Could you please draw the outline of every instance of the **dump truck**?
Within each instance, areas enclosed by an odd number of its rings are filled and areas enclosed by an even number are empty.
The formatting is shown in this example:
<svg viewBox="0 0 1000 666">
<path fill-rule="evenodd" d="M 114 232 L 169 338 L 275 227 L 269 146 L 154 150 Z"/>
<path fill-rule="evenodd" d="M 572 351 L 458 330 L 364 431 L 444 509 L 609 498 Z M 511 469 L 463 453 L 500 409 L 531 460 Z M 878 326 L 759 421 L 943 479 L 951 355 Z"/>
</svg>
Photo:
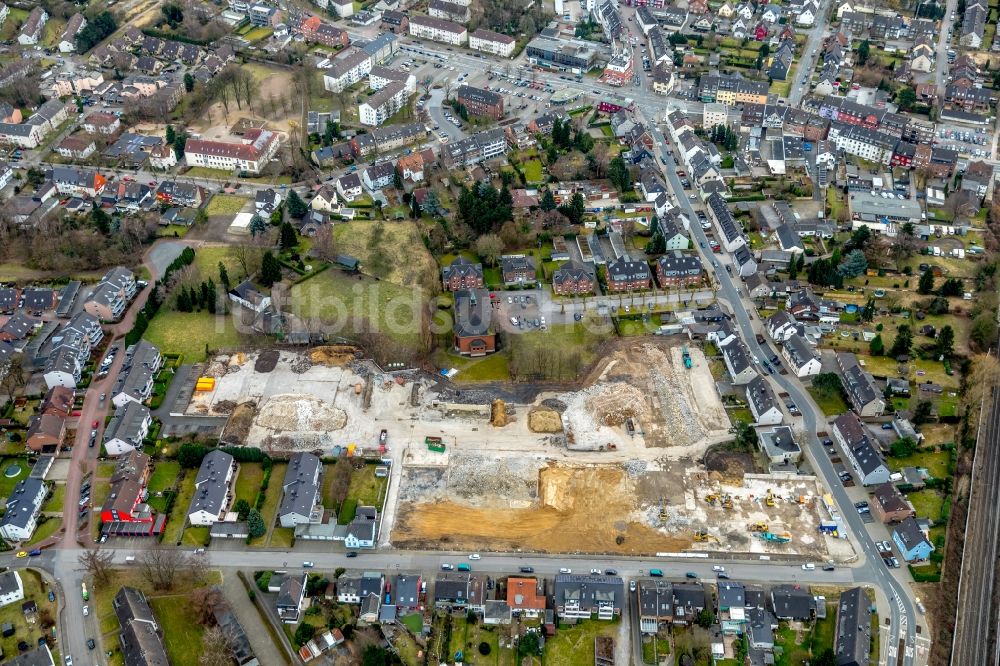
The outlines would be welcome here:
<svg viewBox="0 0 1000 666">
<path fill-rule="evenodd" d="M 425 439 L 425 443 L 428 449 L 428 450 L 441 453 L 445 452 L 445 445 L 441 437 L 427 436 Z"/>
</svg>

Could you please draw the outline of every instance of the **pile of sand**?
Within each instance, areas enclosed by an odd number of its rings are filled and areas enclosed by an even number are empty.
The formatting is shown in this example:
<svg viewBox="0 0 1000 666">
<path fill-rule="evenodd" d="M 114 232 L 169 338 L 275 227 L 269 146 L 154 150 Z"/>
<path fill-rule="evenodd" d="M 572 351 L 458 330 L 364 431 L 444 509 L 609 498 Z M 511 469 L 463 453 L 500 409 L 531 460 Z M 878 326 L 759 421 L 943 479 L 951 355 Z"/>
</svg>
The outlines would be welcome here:
<svg viewBox="0 0 1000 666">
<path fill-rule="evenodd" d="M 347 416 L 344 411 L 314 396 L 297 394 L 279 394 L 270 398 L 261 409 L 253 425 L 277 432 L 316 432 L 343 429 L 347 422 Z"/>
<path fill-rule="evenodd" d="M 528 427 L 531 432 L 540 433 L 554 433 L 561 432 L 563 428 L 562 420 L 560 414 L 554 410 L 543 408 L 537 408 L 528 413 Z"/>
<path fill-rule="evenodd" d="M 355 359 L 357 348 L 349 345 L 333 345 L 329 346 L 321 346 L 313 348 L 310 352 L 309 357 L 311 362 L 315 364 L 325 365 L 329 367 L 336 367 L 343 366 Z"/>
<path fill-rule="evenodd" d="M 506 407 L 506 403 L 501 399 L 494 399 L 491 405 L 491 412 L 490 423 L 495 427 L 502 427 L 508 424 L 513 419 L 509 419 Z"/>
</svg>

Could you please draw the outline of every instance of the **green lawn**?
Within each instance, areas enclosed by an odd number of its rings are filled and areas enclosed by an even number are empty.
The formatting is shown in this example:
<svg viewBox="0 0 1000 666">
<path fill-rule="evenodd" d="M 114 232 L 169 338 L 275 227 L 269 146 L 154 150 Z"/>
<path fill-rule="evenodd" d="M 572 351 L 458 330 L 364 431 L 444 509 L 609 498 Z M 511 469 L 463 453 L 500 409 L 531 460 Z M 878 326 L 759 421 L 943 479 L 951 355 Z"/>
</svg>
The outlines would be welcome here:
<svg viewBox="0 0 1000 666">
<path fill-rule="evenodd" d="M 921 518 L 927 518 L 935 522 L 940 521 L 941 517 L 942 509 L 945 499 L 944 495 L 935 490 L 927 489 L 919 491 L 908 493 L 907 498 L 913 506 L 917 516 Z"/>
<path fill-rule="evenodd" d="M 500 650 L 496 628 L 483 626 L 479 623 L 469 624 L 465 618 L 453 618 L 448 657 L 453 657 L 459 651 L 463 651 L 464 663 L 490 665 L 501 663 L 510 663 L 509 652 Z M 478 647 L 481 642 L 486 642 L 490 647 L 490 653 L 485 657 L 479 654 Z"/>
<path fill-rule="evenodd" d="M 30 472 L 30 467 L 24 458 L 4 458 L 0 463 L 0 496 L 5 497 L 9 496 L 17 482 L 27 477 Z M 20 471 L 17 475 L 12 478 L 7 477 L 5 473 L 8 467 L 15 464 L 19 465 Z"/>
<path fill-rule="evenodd" d="M 574 666 L 593 663 L 595 658 L 594 647 L 594 639 L 599 636 L 617 637 L 619 627 L 617 621 L 611 622 L 592 620 L 585 620 L 574 626 L 564 628 L 560 627 L 555 636 L 546 641 L 544 652 L 544 660 L 545 666 Z"/>
<path fill-rule="evenodd" d="M 449 352 L 438 348 L 433 359 L 436 366 L 441 369 L 458 368 L 459 372 L 453 379 L 457 382 L 482 382 L 505 381 L 509 380 L 509 366 L 507 354 L 499 353 L 473 359 Z"/>
<path fill-rule="evenodd" d="M 17 35 L 19 27 L 26 19 L 29 13 L 28 10 L 10 7 L 8 17 L 0 28 L 0 39 L 5 40 L 9 40 L 13 38 Z"/>
<path fill-rule="evenodd" d="M 276 513 L 280 502 L 282 491 L 282 484 L 287 466 L 287 463 L 277 463 L 272 466 L 272 470 L 267 490 L 265 492 L 265 500 L 263 505 L 260 510 L 266 526 L 269 527 L 274 524 Z M 267 539 L 266 535 L 250 541 L 251 545 L 264 545 Z"/>
<path fill-rule="evenodd" d="M 262 26 L 249 30 L 249 32 L 243 37 L 252 43 L 258 42 L 268 38 L 273 34 L 273 30 Z"/>
<path fill-rule="evenodd" d="M 286 548 L 291 548 L 294 540 L 294 528 L 278 528 L 275 528 L 271 536 L 270 547 Z"/>
<path fill-rule="evenodd" d="M 202 650 L 202 637 L 204 633 L 204 627 L 191 620 L 191 609 L 187 594 L 152 598 L 148 600 L 163 631 L 163 639 L 171 664 L 197 664 Z"/>
<path fill-rule="evenodd" d="M 352 276 L 335 269 L 331 269 L 292 287 L 290 311 L 302 317 L 324 323 L 326 335 L 354 338 L 368 329 L 373 329 L 383 334 L 399 347 L 398 356 L 405 357 L 418 351 L 421 343 L 423 296 L 421 291 L 391 283 L 385 280 L 377 281 L 362 275 Z"/>
<path fill-rule="evenodd" d="M 418 635 L 422 631 L 423 623 L 423 616 L 419 613 L 412 613 L 402 617 L 401 621 L 414 635 Z"/>
<path fill-rule="evenodd" d="M 181 354 L 185 363 L 197 363 L 206 359 L 206 345 L 209 350 L 221 350 L 238 346 L 241 341 L 241 336 L 234 325 L 231 317 L 223 315 L 214 315 L 206 311 L 187 313 L 162 309 L 151 321 L 144 337 L 159 348 L 161 352 Z"/>
<path fill-rule="evenodd" d="M 541 161 L 537 159 L 532 159 L 525 162 L 521 165 L 525 178 L 528 183 L 534 183 L 541 182 L 543 178 Z"/>
<path fill-rule="evenodd" d="M 65 484 L 61 483 L 53 486 L 51 496 L 43 507 L 43 512 L 62 512 L 65 498 Z"/>
<path fill-rule="evenodd" d="M 184 532 L 182 538 L 182 544 L 186 546 L 192 546 L 199 547 L 208 545 L 210 528 L 205 526 L 189 526 Z"/>
<path fill-rule="evenodd" d="M 931 476 L 935 478 L 943 479 L 949 476 L 949 465 L 950 455 L 948 451 L 935 451 L 922 449 L 905 458 L 889 457 L 887 461 L 892 471 L 898 471 L 903 467 L 909 467 L 926 468 Z"/>
<path fill-rule="evenodd" d="M 347 495 L 348 498 L 357 500 L 359 505 L 381 507 L 384 494 L 388 484 L 388 477 L 379 478 L 375 476 L 375 465 L 366 465 L 360 470 L 355 470 L 352 475 Z"/>
<path fill-rule="evenodd" d="M 40 44 L 45 47 L 52 47 L 56 46 L 66 27 L 66 21 L 56 18 L 50 17 L 44 26 Z"/>
<path fill-rule="evenodd" d="M 205 212 L 209 217 L 222 215 L 233 216 L 242 211 L 245 206 L 250 202 L 250 199 L 245 197 L 227 194 L 215 194 L 205 208 Z"/>
<path fill-rule="evenodd" d="M 55 534 L 61 526 L 62 519 L 57 517 L 51 517 L 43 523 L 39 524 L 30 540 L 25 545 L 29 546 L 40 543 Z"/>
<path fill-rule="evenodd" d="M 235 487 L 235 501 L 242 499 L 246 500 L 252 506 L 262 483 L 264 472 L 260 463 L 240 463 L 240 468 Z M 276 480 L 279 485 L 282 481 L 280 478 Z"/>
<path fill-rule="evenodd" d="M 8 638 L 0 637 L 0 647 L 6 657 L 12 658 L 19 653 L 17 646 L 18 642 L 22 640 L 34 646 L 42 635 L 43 628 L 39 622 L 29 624 L 21 610 L 21 602 L 9 604 L 0 608 L 0 624 L 11 622 L 16 632 Z M 34 600 L 39 608 L 39 617 L 45 613 L 54 621 L 57 613 L 57 603 L 48 601 L 47 593 L 48 589 L 44 584 L 39 574 L 32 570 L 20 569 L 18 573 L 21 579 L 24 590 L 24 598 Z M 81 593 L 76 589 L 75 594 Z"/>
<path fill-rule="evenodd" d="M 231 248 L 227 246 L 209 246 L 196 248 L 194 264 L 198 271 L 201 279 L 211 278 L 216 284 L 220 284 L 219 270 L 218 266 L 221 261 L 226 268 L 231 282 L 234 286 L 241 272 L 239 263 L 234 256 Z"/>
<path fill-rule="evenodd" d="M 190 229 L 188 226 L 179 224 L 169 224 L 171 225 L 159 226 L 156 233 L 157 237 L 166 237 L 183 238 Z"/>
<path fill-rule="evenodd" d="M 835 394 L 828 394 L 817 390 L 810 386 L 808 390 L 814 400 L 826 416 L 836 416 L 848 411 L 848 406 L 841 395 Z"/>
<path fill-rule="evenodd" d="M 174 544 L 180 541 L 186 518 L 186 513 L 195 489 L 195 481 L 198 470 L 186 470 L 184 477 L 179 486 L 178 494 L 175 500 L 164 531 L 163 544 Z"/>
<path fill-rule="evenodd" d="M 798 640 L 796 632 L 788 627 L 787 623 L 782 622 L 778 630 L 775 634 L 775 662 L 776 666 L 799 666 L 807 662 L 809 658 L 809 654 L 808 647 Z M 780 651 L 776 648 L 781 647 Z"/>
<path fill-rule="evenodd" d="M 148 484 L 149 493 L 152 494 L 172 488 L 175 484 L 181 472 L 180 464 L 174 461 L 164 461 L 156 463 Z"/>
</svg>

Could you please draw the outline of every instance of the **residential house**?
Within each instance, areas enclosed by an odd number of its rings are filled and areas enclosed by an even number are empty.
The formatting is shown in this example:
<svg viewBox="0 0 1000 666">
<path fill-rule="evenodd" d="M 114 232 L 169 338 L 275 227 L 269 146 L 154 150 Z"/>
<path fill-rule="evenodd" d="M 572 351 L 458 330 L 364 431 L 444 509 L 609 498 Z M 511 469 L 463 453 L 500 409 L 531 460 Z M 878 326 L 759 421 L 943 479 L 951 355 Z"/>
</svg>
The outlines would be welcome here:
<svg viewBox="0 0 1000 666">
<path fill-rule="evenodd" d="M 896 523 L 909 518 L 915 517 L 915 512 L 912 505 L 893 483 L 885 483 L 876 487 L 873 492 L 871 506 L 872 515 L 883 523 Z"/>
<path fill-rule="evenodd" d="M 120 459 L 112 478 L 110 493 L 100 509 L 101 520 L 107 528 L 116 523 L 129 523 L 127 531 L 122 524 L 117 526 L 122 533 L 129 532 L 143 534 L 162 531 L 162 527 L 165 522 L 163 516 L 158 520 L 154 512 L 145 502 L 147 495 L 147 485 L 151 471 L 150 457 L 140 451 L 133 451 Z M 154 522 L 158 522 L 158 528 L 154 529 Z"/>
<path fill-rule="evenodd" d="M 82 365 L 79 350 L 69 346 L 61 346 L 48 356 L 44 368 L 44 378 L 48 389 L 59 386 L 69 388 L 76 388 L 82 377 Z"/>
<path fill-rule="evenodd" d="M 821 360 L 819 354 L 805 338 L 797 332 L 792 332 L 784 341 L 781 353 L 783 357 L 798 377 L 802 378 L 818 374 L 822 371 Z M 794 331 L 794 327 L 789 327 L 790 331 Z"/>
<path fill-rule="evenodd" d="M 123 267 L 115 267 L 106 273 L 84 302 L 84 311 L 102 321 L 117 321 L 122 317 L 129 303 L 136 295 L 137 289 L 134 273 Z"/>
<path fill-rule="evenodd" d="M 342 176 L 335 181 L 337 193 L 348 203 L 352 202 L 362 194 L 362 184 L 361 179 L 357 172 L 352 172 Z"/>
<path fill-rule="evenodd" d="M 310 16 L 302 19 L 299 28 L 305 42 L 310 43 L 317 43 L 331 48 L 346 47 L 349 43 L 349 36 L 347 32 L 331 24 L 322 21 L 316 16 Z"/>
<path fill-rule="evenodd" d="M 639 610 L 640 629 L 643 634 L 654 634 L 658 632 L 661 625 L 673 622 L 673 606 L 674 596 L 672 583 L 659 579 L 642 579 L 637 582 L 637 590 Z"/>
<path fill-rule="evenodd" d="M 420 593 L 422 580 L 420 574 L 401 574 L 396 576 L 392 588 L 392 600 L 396 607 L 401 610 L 408 609 L 417 609 L 420 605 Z"/>
<path fill-rule="evenodd" d="M 783 414 L 773 391 L 765 378 L 758 375 L 746 384 L 745 392 L 748 404 L 756 425 L 776 425 L 781 423 L 783 419 Z"/>
<path fill-rule="evenodd" d="M 68 21 L 61 37 L 57 45 L 60 52 L 65 53 L 70 53 L 76 51 L 76 44 L 75 40 L 78 33 L 88 24 L 82 13 L 75 13 Z"/>
<path fill-rule="evenodd" d="M 301 615 L 305 610 L 307 606 L 306 592 L 307 574 L 303 572 L 300 576 L 288 575 L 283 579 L 275 602 L 275 606 L 278 617 L 284 624 L 298 624 Z"/>
<path fill-rule="evenodd" d="M 231 486 L 234 478 L 236 466 L 233 456 L 218 449 L 213 449 L 204 457 L 195 480 L 195 490 L 187 513 L 189 521 L 192 525 L 209 526 L 222 519 L 229 506 L 231 498 Z"/>
<path fill-rule="evenodd" d="M 10 543 L 24 541 L 30 539 L 37 525 L 37 520 L 39 516 L 48 491 L 42 480 L 36 478 L 28 477 L 17 482 L 7 498 L 5 512 L 0 521 L 0 537 Z"/>
<path fill-rule="evenodd" d="M 481 28 L 473 32 L 469 37 L 469 47 L 474 50 L 505 58 L 511 58 L 517 41 L 513 37 L 489 30 Z"/>
<path fill-rule="evenodd" d="M 485 577 L 463 572 L 445 572 L 437 575 L 434 586 L 434 606 L 456 609 L 462 608 L 469 612 L 481 614 L 485 608 L 485 597 L 487 589 Z"/>
<path fill-rule="evenodd" d="M 460 23 L 468 22 L 470 18 L 470 10 L 468 5 L 460 3 L 450 2 L 446 0 L 429 0 L 428 7 L 428 14 L 432 17 Z"/>
<path fill-rule="evenodd" d="M 835 419 L 833 426 L 833 435 L 840 445 L 851 465 L 858 474 L 863 485 L 867 486 L 883 484 L 889 481 L 890 471 L 884 461 L 876 443 L 870 438 L 864 425 L 854 412 L 846 412 Z"/>
<path fill-rule="evenodd" d="M 625 602 L 625 591 L 622 579 L 616 576 L 560 574 L 555 577 L 554 591 L 553 596 L 557 615 L 561 618 L 577 620 L 594 618 L 602 620 L 611 620 L 621 615 Z"/>
<path fill-rule="evenodd" d="M 800 446 L 795 442 L 792 429 L 787 426 L 780 426 L 767 430 L 757 430 L 758 444 L 770 464 L 778 466 L 783 465 L 796 464 L 800 461 L 802 452 Z"/>
<path fill-rule="evenodd" d="M 40 6 L 36 6 L 31 11 L 21 27 L 17 40 L 22 46 L 30 46 L 38 44 L 43 32 L 44 27 L 49 17 L 46 11 Z"/>
<path fill-rule="evenodd" d="M 633 261 L 627 254 L 623 254 L 621 257 L 607 264 L 608 280 L 608 292 L 615 292 L 645 290 L 650 288 L 652 284 L 652 275 L 648 265 L 643 261 Z"/>
<path fill-rule="evenodd" d="M 848 353 L 837 353 L 838 366 L 841 371 L 843 383 L 852 406 L 859 415 L 865 417 L 881 416 L 885 408 L 885 401 L 881 391 L 877 387 L 871 374 L 865 371 L 858 363 L 855 355 Z"/>
<path fill-rule="evenodd" d="M 114 597 L 112 604 L 121 629 L 119 639 L 124 663 L 129 666 L 169 666 L 170 662 L 167 656 L 161 628 L 143 592 L 136 588 L 122 587 Z"/>
<path fill-rule="evenodd" d="M 73 410 L 75 393 L 71 388 L 56 386 L 47 391 L 40 404 L 37 413 L 43 415 L 52 415 L 64 418 L 68 418 Z"/>
<path fill-rule="evenodd" d="M 442 279 L 445 290 L 453 292 L 463 290 L 478 289 L 484 287 L 484 272 L 481 263 L 474 264 L 463 256 L 459 255 L 447 266 L 442 269 Z"/>
<path fill-rule="evenodd" d="M 6 606 L 10 604 L 24 599 L 24 589 L 19 572 L 9 570 L 0 574 L 0 607 Z"/>
<path fill-rule="evenodd" d="M 423 159 L 420 152 L 415 152 L 408 155 L 404 155 L 397 160 L 395 168 L 400 175 L 404 182 L 418 183 L 424 181 L 424 173 L 425 167 Z"/>
<path fill-rule="evenodd" d="M 285 528 L 293 528 L 298 524 L 317 523 L 322 521 L 323 515 L 322 503 L 320 494 L 323 466 L 318 457 L 312 453 L 298 452 L 292 455 L 287 466 L 282 487 L 283 494 L 278 513 L 279 524 Z"/>
<path fill-rule="evenodd" d="M 126 350 L 126 358 L 113 387 L 110 393 L 111 400 L 115 407 L 121 407 L 130 401 L 142 403 L 149 398 L 152 393 L 154 378 L 162 366 L 163 359 L 158 348 L 145 340 L 141 340 Z"/>
<path fill-rule="evenodd" d="M 55 148 L 56 152 L 62 156 L 71 159 L 77 159 L 82 160 L 87 158 L 96 151 L 96 145 L 94 140 L 80 135 L 70 135 L 61 141 Z"/>
<path fill-rule="evenodd" d="M 66 417 L 53 414 L 36 414 L 29 422 L 29 427 L 26 434 L 25 442 L 29 449 L 35 452 L 50 453 L 58 452 L 66 433 Z M 68 388 L 57 386 L 56 388 L 67 390 L 73 390 Z"/>
<path fill-rule="evenodd" d="M 774 615 L 777 619 L 791 621 L 807 621 L 813 619 L 815 612 L 815 605 L 813 597 L 808 588 L 801 586 L 784 584 L 775 586 L 771 590 L 771 603 Z"/>
<path fill-rule="evenodd" d="M 454 319 L 454 347 L 460 354 L 470 356 L 482 356 L 496 352 L 496 335 L 492 325 L 489 292 L 485 289 L 464 289 L 455 292 Z"/>
<path fill-rule="evenodd" d="M 60 194 L 81 197 L 95 198 L 101 194 L 107 184 L 107 179 L 98 172 L 83 169 L 59 166 L 53 166 L 48 172 L 49 179 L 55 184 L 57 190 Z"/>
<path fill-rule="evenodd" d="M 501 273 L 504 284 L 508 286 L 517 286 L 534 285 L 536 281 L 536 271 L 534 258 L 530 255 L 526 256 L 516 255 L 506 255 L 501 258 Z"/>
<path fill-rule="evenodd" d="M 704 271 L 700 259 L 697 254 L 684 254 L 677 250 L 673 250 L 658 258 L 656 265 L 657 280 L 662 288 L 681 286 L 695 286 L 702 282 Z M 687 237 L 683 236 L 686 245 Z"/>
<path fill-rule="evenodd" d="M 573 261 L 569 261 L 560 265 L 553 273 L 553 292 L 559 295 L 581 295 L 593 293 L 596 279 L 595 273 L 591 265 Z"/>
<path fill-rule="evenodd" d="M 545 613 L 546 605 L 545 584 L 543 579 L 515 577 L 511 576 L 507 580 L 507 596 L 506 601 L 512 612 L 526 618 L 537 618 Z"/>
<path fill-rule="evenodd" d="M 345 547 L 349 549 L 368 548 L 374 548 L 377 540 L 378 516 L 376 508 L 371 506 L 359 506 L 356 511 L 355 518 L 348 524 L 345 537 Z"/>
<path fill-rule="evenodd" d="M 908 517 L 892 528 L 892 537 L 903 558 L 907 562 L 916 562 L 928 560 L 936 547 L 929 540 L 927 536 L 914 517 Z"/>
<path fill-rule="evenodd" d="M 794 316 L 786 310 L 780 310 L 767 319 L 767 329 L 770 336 L 775 342 L 782 343 L 791 337 L 796 334 L 796 330 L 797 322 Z M 771 294 L 771 289 L 768 284 L 766 296 Z"/>
<path fill-rule="evenodd" d="M 169 204 L 173 206 L 180 206 L 197 208 L 201 206 L 204 201 L 204 192 L 200 187 L 193 183 L 170 180 L 166 180 L 160 182 L 156 192 L 156 198 L 161 201 Z"/>
<path fill-rule="evenodd" d="M 695 623 L 700 612 L 706 608 L 706 594 L 704 586 L 699 583 L 674 583 L 672 587 L 673 595 L 673 624 L 682 626 L 686 626 Z"/>
<path fill-rule="evenodd" d="M 749 351 L 746 346 L 739 338 L 734 336 L 732 340 L 721 346 L 720 350 L 731 379 L 733 385 L 742 386 L 751 382 L 758 375 L 753 367 Z"/>
<path fill-rule="evenodd" d="M 854 587 L 841 593 L 838 603 L 834 649 L 835 661 L 838 666 L 867 666 L 870 662 L 872 633 L 871 628 L 871 601 L 862 587 Z"/>
<path fill-rule="evenodd" d="M 361 178 L 364 185 L 368 190 L 374 192 L 393 185 L 395 178 L 396 169 L 391 161 L 383 161 L 363 169 Z"/>
</svg>

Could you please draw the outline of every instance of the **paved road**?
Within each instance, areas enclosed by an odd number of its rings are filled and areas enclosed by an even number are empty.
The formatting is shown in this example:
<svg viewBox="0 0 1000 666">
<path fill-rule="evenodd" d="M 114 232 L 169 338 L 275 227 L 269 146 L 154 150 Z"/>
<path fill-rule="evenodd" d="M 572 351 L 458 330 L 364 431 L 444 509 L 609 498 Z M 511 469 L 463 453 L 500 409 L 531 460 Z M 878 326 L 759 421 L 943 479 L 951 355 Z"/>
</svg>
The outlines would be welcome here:
<svg viewBox="0 0 1000 666">
<path fill-rule="evenodd" d="M 815 433 L 826 428 L 826 419 L 800 383 L 782 375 L 772 375 L 773 379 L 801 409 L 807 446 L 803 450 L 812 467 L 825 481 L 844 520 L 855 538 L 855 547 L 863 561 L 857 572 L 857 580 L 872 583 L 879 592 L 879 609 L 888 609 L 894 636 L 891 647 L 882 643 L 883 655 L 895 650 L 896 636 L 904 638 L 910 651 L 904 661 L 905 666 L 912 666 L 916 623 L 913 603 L 909 590 L 897 581 L 883 564 L 861 520 L 822 447 Z M 717 278 L 720 285 L 719 298 L 731 304 L 736 323 L 751 352 L 759 358 L 768 358 L 772 355 L 756 343 L 755 336 L 757 331 L 738 292 L 734 279 L 724 271 L 717 271 Z M 695 219 L 695 215 L 674 170 L 663 169 L 668 182 L 676 194 L 682 209 Z M 671 163 L 667 139 L 658 129 L 653 132 L 655 141 L 661 148 L 664 163 Z M 708 242 L 700 225 L 692 224 L 691 231 L 697 241 Z M 705 256 L 706 265 L 711 264 L 712 256 Z"/>
<path fill-rule="evenodd" d="M 431 91 L 426 107 L 434 125 L 438 125 L 440 129 L 435 132 L 443 132 L 449 136 L 450 140 L 455 141 L 465 138 L 467 134 L 463 129 L 457 127 L 443 115 L 443 110 L 442 106 L 445 98 L 445 91 L 442 89 L 435 89 Z"/>
<path fill-rule="evenodd" d="M 802 58 L 794 71 L 795 78 L 792 82 L 791 90 L 788 99 L 788 105 L 797 108 L 803 96 L 809 89 L 809 81 L 811 77 L 822 45 L 822 41 L 825 34 L 830 15 L 830 0 L 821 0 L 820 6 L 815 24 L 810 30 L 803 52 Z M 806 83 L 802 83 L 804 77 Z"/>
<path fill-rule="evenodd" d="M 980 429 L 974 462 L 969 511 L 966 524 L 952 651 L 952 664 L 997 664 L 1000 657 L 997 638 L 998 620 L 993 602 L 993 594 L 996 584 L 997 553 L 1000 528 L 1000 461 L 996 448 L 1000 437 L 1000 391 L 995 391 L 986 421 Z"/>
<path fill-rule="evenodd" d="M 958 0 L 947 0 L 944 17 L 941 22 L 941 29 L 936 50 L 935 77 L 938 98 L 943 100 L 947 83 L 946 76 L 949 67 L 947 59 L 947 52 L 952 32 L 950 29 L 953 24 L 949 17 L 957 11 Z M 983 44 L 985 49 L 989 49 L 990 45 Z"/>
</svg>

